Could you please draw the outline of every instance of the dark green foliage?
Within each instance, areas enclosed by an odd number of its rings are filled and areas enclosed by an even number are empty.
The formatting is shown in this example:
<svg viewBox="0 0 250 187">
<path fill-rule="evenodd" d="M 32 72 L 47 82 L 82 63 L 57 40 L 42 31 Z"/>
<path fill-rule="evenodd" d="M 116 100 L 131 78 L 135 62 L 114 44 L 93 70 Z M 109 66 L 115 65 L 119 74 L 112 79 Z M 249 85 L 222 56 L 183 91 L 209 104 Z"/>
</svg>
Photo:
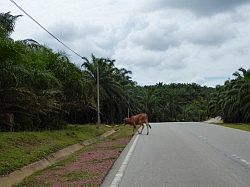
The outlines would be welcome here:
<svg viewBox="0 0 250 187">
<path fill-rule="evenodd" d="M 210 116 L 218 116 L 218 115 L 222 116 L 225 122 L 229 122 L 242 123 L 240 122 L 249 123 L 250 121 L 250 69 L 246 70 L 242 68 L 238 69 L 240 70 L 234 73 L 235 79 L 226 81 L 224 85 L 223 86 L 219 86 L 216 88 L 216 92 L 212 95 L 210 100 L 209 105 L 208 111 Z"/>
<path fill-rule="evenodd" d="M 0 38 L 9 38 L 10 34 L 14 31 L 15 21 L 17 18 L 21 16 L 22 15 L 14 16 L 9 13 L 11 12 L 6 12 L 8 13 L 0 13 Z"/>
<path fill-rule="evenodd" d="M 88 101 L 92 108 L 96 109 L 96 96 L 97 68 L 98 65 L 99 69 L 100 91 L 101 116 L 103 122 L 108 123 L 117 123 L 117 122 L 121 123 L 123 118 L 126 114 L 127 108 L 127 102 L 129 97 L 128 95 L 129 87 L 132 87 L 136 84 L 131 79 L 129 75 L 131 72 L 124 69 L 120 69 L 116 68 L 114 64 L 115 60 L 100 58 L 96 58 L 93 54 L 90 61 L 86 58 L 83 64 L 84 68 L 83 73 L 84 79 L 87 85 L 86 90 L 88 97 Z"/>
<path fill-rule="evenodd" d="M 139 112 L 146 112 L 149 116 L 150 121 L 156 122 L 167 121 L 201 121 L 207 119 L 207 110 L 208 96 L 213 92 L 214 88 L 203 87 L 196 84 L 171 84 L 167 85 L 162 83 L 157 84 L 152 86 L 136 87 L 134 93 L 134 98 L 136 98 L 136 103 L 139 103 Z"/>
</svg>

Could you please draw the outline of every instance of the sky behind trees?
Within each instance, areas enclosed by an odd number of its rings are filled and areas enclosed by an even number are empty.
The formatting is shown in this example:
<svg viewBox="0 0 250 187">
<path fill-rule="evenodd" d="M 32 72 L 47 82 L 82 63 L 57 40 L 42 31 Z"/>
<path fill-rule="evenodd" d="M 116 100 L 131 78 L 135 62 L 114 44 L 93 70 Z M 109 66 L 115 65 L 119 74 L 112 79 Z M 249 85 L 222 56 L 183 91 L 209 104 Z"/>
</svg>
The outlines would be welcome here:
<svg viewBox="0 0 250 187">
<path fill-rule="evenodd" d="M 16 2 L 21 6 L 46 28 L 83 56 L 89 57 L 93 52 L 96 56 L 109 57 L 117 60 L 116 65 L 131 70 L 133 79 L 141 85 L 154 84 L 158 82 L 170 83 L 175 82 L 189 83 L 194 82 L 204 85 L 213 86 L 224 83 L 238 67 L 249 68 L 250 46 L 250 0 L 192 0 L 188 1 L 184 0 L 104 0 L 100 1 L 96 0 L 73 1 L 65 0 L 37 0 L 32 3 L 28 0 L 21 0 Z M 40 28 L 25 15 L 17 20 L 15 32 L 12 36 L 15 40 L 31 38 L 56 50 L 65 50 L 76 64 L 82 64 L 81 59 L 68 51 Z M 0 5 L 0 12 L 6 12 L 11 11 L 12 15 L 23 14 L 8 0 L 1 0 Z"/>
</svg>

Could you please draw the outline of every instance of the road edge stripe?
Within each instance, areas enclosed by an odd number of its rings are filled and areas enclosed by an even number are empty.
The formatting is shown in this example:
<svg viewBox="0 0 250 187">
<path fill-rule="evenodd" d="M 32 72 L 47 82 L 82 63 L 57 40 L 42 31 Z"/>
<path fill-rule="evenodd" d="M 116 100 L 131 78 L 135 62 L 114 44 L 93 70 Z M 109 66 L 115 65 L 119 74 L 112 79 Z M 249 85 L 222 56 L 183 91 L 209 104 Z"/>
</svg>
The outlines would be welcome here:
<svg viewBox="0 0 250 187">
<path fill-rule="evenodd" d="M 111 183 L 110 187 L 118 187 L 121 181 L 124 174 L 126 168 L 128 164 L 134 150 L 136 145 L 139 138 L 139 137 L 138 133 L 135 139 L 126 156 L 119 169 Z"/>
</svg>

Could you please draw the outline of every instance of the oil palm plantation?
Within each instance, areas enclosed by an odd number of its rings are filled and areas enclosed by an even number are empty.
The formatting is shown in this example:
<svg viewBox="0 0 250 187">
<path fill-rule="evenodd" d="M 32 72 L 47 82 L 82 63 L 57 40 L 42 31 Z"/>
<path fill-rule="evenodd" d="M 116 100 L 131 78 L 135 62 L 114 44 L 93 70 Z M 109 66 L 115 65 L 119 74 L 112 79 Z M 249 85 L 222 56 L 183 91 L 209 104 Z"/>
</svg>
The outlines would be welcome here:
<svg viewBox="0 0 250 187">
<path fill-rule="evenodd" d="M 101 115 L 103 121 L 108 123 L 121 122 L 122 119 L 126 110 L 127 101 L 128 99 L 124 89 L 132 83 L 128 75 L 130 72 L 124 69 L 120 69 L 116 68 L 114 64 L 115 60 L 100 58 L 96 58 L 93 54 L 90 60 L 86 58 L 82 66 L 84 67 L 83 74 L 85 82 L 86 81 L 88 93 L 90 100 L 94 101 L 98 100 L 97 99 L 96 87 L 97 85 L 97 68 L 99 68 L 100 97 Z M 91 104 L 96 108 L 95 102 Z"/>
<path fill-rule="evenodd" d="M 210 108 L 208 109 L 209 113 L 215 116 L 216 115 L 221 115 L 223 118 L 225 122 L 250 122 L 250 69 L 247 70 L 243 68 L 240 68 L 239 70 L 234 73 L 235 79 L 231 80 L 227 80 L 223 86 L 218 87 L 216 93 L 211 97 L 210 104 Z"/>
</svg>

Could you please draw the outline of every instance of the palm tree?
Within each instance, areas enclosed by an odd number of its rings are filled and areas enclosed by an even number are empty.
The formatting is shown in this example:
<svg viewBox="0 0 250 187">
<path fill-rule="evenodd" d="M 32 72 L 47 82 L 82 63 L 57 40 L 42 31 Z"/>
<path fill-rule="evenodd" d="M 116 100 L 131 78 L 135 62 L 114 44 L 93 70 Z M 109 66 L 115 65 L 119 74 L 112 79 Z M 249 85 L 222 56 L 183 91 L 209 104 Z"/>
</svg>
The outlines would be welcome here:
<svg viewBox="0 0 250 187">
<path fill-rule="evenodd" d="M 126 96 L 119 81 L 118 80 L 117 68 L 115 68 L 114 63 L 116 61 L 102 58 L 96 58 L 93 54 L 90 59 L 84 58 L 85 62 L 83 64 L 84 68 L 83 75 L 86 82 L 87 83 L 90 96 L 96 100 L 97 95 L 96 91 L 97 75 L 97 65 L 99 68 L 99 72 L 100 94 L 100 101 L 102 118 L 109 123 L 114 123 L 114 122 L 118 116 L 122 116 L 123 111 L 121 106 L 126 104 Z"/>
<path fill-rule="evenodd" d="M 240 82 L 239 95 L 239 102 L 241 106 L 240 110 L 241 110 L 243 120 L 241 121 L 246 122 L 250 122 L 250 69 L 246 70 L 244 68 L 240 68 L 239 71 L 242 72 L 242 78 Z"/>
<path fill-rule="evenodd" d="M 15 23 L 16 19 L 22 15 L 20 15 L 14 16 L 9 13 L 11 12 L 6 12 L 8 13 L 0 13 L 0 38 L 8 39 L 9 38 L 11 33 L 14 31 Z"/>
<path fill-rule="evenodd" d="M 224 85 L 218 88 L 215 94 L 210 101 L 210 107 L 209 112 L 213 114 L 218 113 L 222 115 L 225 122 L 249 122 L 250 120 L 250 70 L 246 70 L 243 68 L 239 68 L 239 70 L 234 73 L 235 79 L 229 80 L 226 81 Z"/>
<path fill-rule="evenodd" d="M 140 95 L 139 102 L 141 111 L 139 112 L 144 112 L 148 114 L 150 122 L 151 120 L 152 122 L 153 116 L 153 111 L 156 106 L 157 98 L 156 93 L 154 88 L 149 87 L 145 86 L 142 90 Z"/>
</svg>

